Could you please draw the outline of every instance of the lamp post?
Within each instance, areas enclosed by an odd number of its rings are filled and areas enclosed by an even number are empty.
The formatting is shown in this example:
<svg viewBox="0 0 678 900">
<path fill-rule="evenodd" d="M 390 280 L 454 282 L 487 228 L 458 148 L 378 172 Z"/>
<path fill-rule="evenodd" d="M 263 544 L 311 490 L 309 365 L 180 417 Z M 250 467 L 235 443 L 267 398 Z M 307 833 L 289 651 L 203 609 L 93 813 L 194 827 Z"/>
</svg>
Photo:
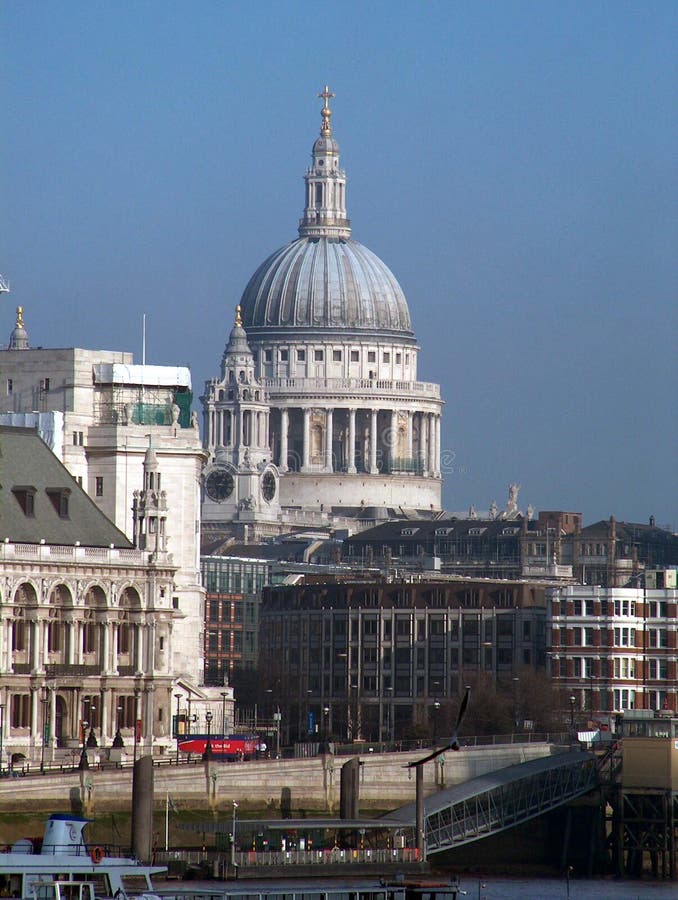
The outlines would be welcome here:
<svg viewBox="0 0 678 900">
<path fill-rule="evenodd" d="M 276 711 L 274 714 L 274 719 L 276 726 L 276 760 L 280 757 L 281 728 L 281 722 L 282 716 L 279 705 L 277 705 Z"/>
<path fill-rule="evenodd" d="M 433 704 L 433 739 L 434 745 L 437 741 L 438 731 L 438 716 L 441 704 L 437 699 Z"/>
<path fill-rule="evenodd" d="M 124 743 L 121 732 L 123 705 L 116 705 L 116 732 L 111 746 L 116 749 L 124 749 Z"/>
<path fill-rule="evenodd" d="M 42 734 L 41 751 L 40 772 L 44 775 L 45 746 L 49 737 L 48 712 L 49 696 L 49 689 L 46 685 L 41 688 L 42 722 Z"/>
<path fill-rule="evenodd" d="M 210 760 L 212 756 L 211 735 L 211 725 L 213 717 L 212 712 L 208 710 L 205 717 L 207 725 L 207 742 L 205 751 L 204 755 L 204 759 Z"/>
<path fill-rule="evenodd" d="M 226 700 L 228 696 L 228 691 L 221 691 L 222 705 L 222 738 L 225 738 L 226 734 Z"/>
<path fill-rule="evenodd" d="M 570 729 L 571 737 L 574 738 L 574 713 L 576 698 L 573 694 L 569 697 L 570 709 Z"/>
<path fill-rule="evenodd" d="M 329 719 L 330 709 L 328 705 L 323 708 L 323 737 L 326 745 L 329 739 Z"/>
<path fill-rule="evenodd" d="M 87 753 L 87 743 L 86 734 L 89 723 L 86 721 L 82 721 L 82 747 L 78 769 L 83 770 L 89 769 L 89 763 Z"/>
<path fill-rule="evenodd" d="M 179 725 L 180 707 L 179 705 L 181 697 L 181 693 L 176 693 L 174 696 L 177 702 L 176 710 L 175 727 L 176 749 L 176 760 L 177 766 L 179 763 L 180 756 L 179 753 Z"/>
<path fill-rule="evenodd" d="M 233 800 L 232 829 L 231 861 L 232 866 L 235 870 L 236 864 L 236 837 L 237 815 L 238 803 Z"/>
<path fill-rule="evenodd" d="M 134 724 L 133 747 L 133 760 L 136 764 L 137 756 L 138 732 L 138 710 L 140 690 L 137 687 L 134 691 Z"/>
</svg>

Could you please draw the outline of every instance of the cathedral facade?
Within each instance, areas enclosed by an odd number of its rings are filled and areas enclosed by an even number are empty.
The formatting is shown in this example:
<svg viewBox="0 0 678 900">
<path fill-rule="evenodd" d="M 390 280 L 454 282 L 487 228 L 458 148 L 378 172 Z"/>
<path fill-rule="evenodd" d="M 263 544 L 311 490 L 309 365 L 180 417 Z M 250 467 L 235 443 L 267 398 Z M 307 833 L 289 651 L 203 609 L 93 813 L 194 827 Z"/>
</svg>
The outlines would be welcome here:
<svg viewBox="0 0 678 900">
<path fill-rule="evenodd" d="M 320 135 L 313 144 L 311 165 L 305 173 L 305 205 L 297 239 L 271 254 L 255 271 L 245 289 L 222 363 L 220 377 L 208 381 L 203 398 L 205 446 L 211 457 L 204 474 L 203 524 L 206 534 L 218 532 L 220 522 L 251 524 L 259 535 L 299 524 L 333 524 L 355 530 L 366 523 L 411 511 L 438 512 L 441 503 L 440 434 L 442 402 L 438 385 L 417 380 L 418 347 L 404 294 L 391 270 L 370 250 L 352 238 L 346 207 L 346 175 L 339 162 L 339 148 L 331 127 L 330 91 L 324 88 Z"/>
</svg>

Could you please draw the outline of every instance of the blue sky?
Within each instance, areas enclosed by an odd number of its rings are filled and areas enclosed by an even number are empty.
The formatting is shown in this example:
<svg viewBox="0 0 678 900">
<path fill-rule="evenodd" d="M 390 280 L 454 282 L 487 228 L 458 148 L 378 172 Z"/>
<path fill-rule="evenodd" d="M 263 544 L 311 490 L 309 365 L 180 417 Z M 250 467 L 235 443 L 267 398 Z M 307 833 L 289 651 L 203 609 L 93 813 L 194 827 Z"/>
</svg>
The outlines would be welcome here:
<svg viewBox="0 0 678 900">
<path fill-rule="evenodd" d="M 10 335 L 16 305 L 22 304 L 32 344 L 131 350 L 140 355 L 142 313 L 147 313 L 147 362 L 191 366 L 196 394 L 217 371 L 235 306 L 251 272 L 271 251 L 294 238 L 303 203 L 302 177 L 320 121 L 317 93 L 327 81 L 335 92 L 333 124 L 349 179 L 347 203 L 355 237 L 385 259 L 405 289 L 420 345 L 420 378 L 440 382 L 446 402 L 442 439 L 449 463 L 443 499 L 449 510 L 504 504 L 508 482 L 521 483 L 520 506 L 583 511 L 586 522 L 605 517 L 678 525 L 676 362 L 677 313 L 676 56 L 678 4 L 671 2 L 314 2 L 73 2 L 6 0 L 0 6 L 1 182 L 0 271 L 13 285 L 0 306 L 0 334 Z"/>
</svg>

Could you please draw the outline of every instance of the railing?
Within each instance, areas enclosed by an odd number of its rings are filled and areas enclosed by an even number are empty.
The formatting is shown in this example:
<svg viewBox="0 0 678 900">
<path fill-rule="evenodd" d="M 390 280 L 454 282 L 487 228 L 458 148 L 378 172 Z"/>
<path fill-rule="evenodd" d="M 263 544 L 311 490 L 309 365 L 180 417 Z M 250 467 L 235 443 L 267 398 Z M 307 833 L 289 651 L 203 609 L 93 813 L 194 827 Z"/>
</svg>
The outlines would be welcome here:
<svg viewBox="0 0 678 900">
<path fill-rule="evenodd" d="M 22 543 L 0 542 L 0 560 L 7 560 L 28 559 L 36 561 L 53 561 L 57 559 L 61 562 L 65 560 L 89 564 L 93 562 L 111 565 L 144 565 L 149 553 L 135 549 L 119 548 L 112 547 L 106 548 L 72 545 L 29 544 Z"/>
<path fill-rule="evenodd" d="M 156 850 L 153 863 L 163 865 L 170 865 L 174 862 L 180 862 L 189 866 L 209 866 L 211 870 L 224 872 L 226 867 L 234 861 L 237 867 L 243 869 L 249 867 L 275 867 L 345 865 L 365 864 L 382 866 L 388 864 L 416 863 L 419 858 L 417 850 L 413 848 L 391 849 L 348 849 L 333 848 L 327 849 L 251 851 L 237 851 L 232 858 L 230 850 Z"/>
<path fill-rule="evenodd" d="M 373 396 L 375 392 L 384 394 L 421 396 L 427 399 L 440 399 L 440 386 L 436 383 L 392 380 L 386 379 L 320 377 L 316 378 L 285 376 L 267 376 L 261 378 L 262 385 L 272 394 L 279 392 L 287 394 L 320 393 L 362 393 Z"/>
<path fill-rule="evenodd" d="M 47 678 L 52 678 L 62 676 L 99 676 L 102 672 L 102 666 L 96 665 L 59 663 L 57 664 L 49 664 L 45 666 L 45 673 Z"/>
</svg>

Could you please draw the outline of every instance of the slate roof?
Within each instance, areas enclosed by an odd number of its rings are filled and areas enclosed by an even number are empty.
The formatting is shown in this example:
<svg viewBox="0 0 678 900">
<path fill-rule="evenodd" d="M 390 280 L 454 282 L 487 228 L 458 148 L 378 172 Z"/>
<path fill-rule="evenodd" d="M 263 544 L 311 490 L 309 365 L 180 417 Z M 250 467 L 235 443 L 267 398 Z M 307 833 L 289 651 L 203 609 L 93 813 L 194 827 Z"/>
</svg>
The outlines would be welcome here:
<svg viewBox="0 0 678 900">
<path fill-rule="evenodd" d="M 498 536 L 515 537 L 520 535 L 522 527 L 522 519 L 506 520 L 456 519 L 446 519 L 412 520 L 401 519 L 380 524 L 351 536 L 346 540 L 345 545 L 354 545 L 399 542 L 405 543 L 409 542 L 424 543 L 435 538 L 443 538 L 452 539 L 466 537 L 490 539 Z M 528 529 L 536 525 L 528 522 Z"/>
<path fill-rule="evenodd" d="M 79 541 L 82 546 L 100 547 L 133 548 L 132 543 L 101 511 L 44 442 L 35 429 L 4 426 L 0 426 L 0 540 L 8 539 L 12 542 L 35 544 L 72 545 Z M 26 493 L 33 494 L 33 513 L 24 510 Z M 63 495 L 68 508 L 60 510 L 60 500 Z"/>
</svg>

